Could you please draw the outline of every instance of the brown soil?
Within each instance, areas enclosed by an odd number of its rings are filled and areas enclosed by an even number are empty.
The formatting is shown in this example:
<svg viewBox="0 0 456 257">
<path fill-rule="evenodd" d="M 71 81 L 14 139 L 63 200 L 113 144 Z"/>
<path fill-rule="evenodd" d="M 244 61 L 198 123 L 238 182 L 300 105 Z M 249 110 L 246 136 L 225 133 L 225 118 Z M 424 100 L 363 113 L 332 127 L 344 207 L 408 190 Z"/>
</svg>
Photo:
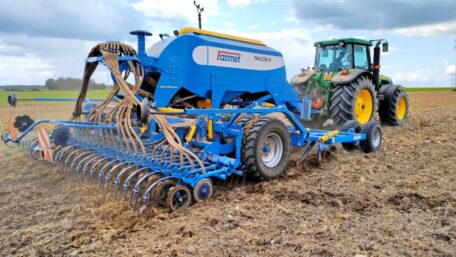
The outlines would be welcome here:
<svg viewBox="0 0 456 257">
<path fill-rule="evenodd" d="M 206 203 L 196 204 L 180 212 L 172 213 L 162 208 L 154 208 L 148 216 L 138 214 L 121 201 L 113 200 L 112 194 L 100 193 L 95 182 L 61 174 L 57 166 L 33 161 L 14 150 L 0 146 L 0 255 L 48 256 L 53 255 L 76 256 L 307 256 L 353 256 L 357 254 L 368 256 L 456 256 L 456 93 L 452 92 L 410 93 L 412 116 L 404 127 L 383 127 L 384 141 L 380 152 L 367 155 L 358 151 L 346 152 L 341 147 L 317 168 L 309 160 L 298 166 L 292 161 L 286 174 L 279 179 L 258 183 L 238 181 L 237 187 L 219 185 L 213 198 Z M 71 105 L 29 105 L 14 109 L 6 106 L 0 107 L 1 120 L 30 112 L 35 119 L 50 117 L 67 118 L 71 111 Z"/>
</svg>

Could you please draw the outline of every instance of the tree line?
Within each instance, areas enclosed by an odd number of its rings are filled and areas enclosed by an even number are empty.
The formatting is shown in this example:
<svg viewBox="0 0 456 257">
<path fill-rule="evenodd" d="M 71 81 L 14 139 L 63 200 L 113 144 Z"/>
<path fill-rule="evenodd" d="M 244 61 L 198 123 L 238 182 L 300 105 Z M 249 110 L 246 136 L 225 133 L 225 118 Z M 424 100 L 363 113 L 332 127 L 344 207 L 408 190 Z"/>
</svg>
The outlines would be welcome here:
<svg viewBox="0 0 456 257">
<path fill-rule="evenodd" d="M 45 88 L 51 90 L 67 90 L 80 89 L 82 84 L 82 79 L 72 78 L 63 78 L 62 77 L 55 79 L 51 78 L 47 79 L 45 83 Z M 102 83 L 96 83 L 92 78 L 89 83 L 89 89 L 104 89 L 106 88 L 106 84 Z"/>
</svg>

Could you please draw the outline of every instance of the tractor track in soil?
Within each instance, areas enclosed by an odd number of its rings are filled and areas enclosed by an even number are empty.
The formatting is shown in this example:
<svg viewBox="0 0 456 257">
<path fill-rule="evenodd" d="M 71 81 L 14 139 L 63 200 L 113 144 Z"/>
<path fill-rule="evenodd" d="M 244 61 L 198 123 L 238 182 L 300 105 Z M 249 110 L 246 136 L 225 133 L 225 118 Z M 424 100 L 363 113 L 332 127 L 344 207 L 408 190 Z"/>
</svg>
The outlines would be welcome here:
<svg viewBox="0 0 456 257">
<path fill-rule="evenodd" d="M 217 185 L 214 196 L 209 202 L 194 205 L 180 212 L 172 213 L 163 208 L 153 208 L 148 215 L 139 215 L 119 200 L 114 200 L 111 193 L 100 193 L 96 182 L 62 174 L 57 166 L 33 161 L 15 150 L 0 146 L 0 256 L 7 256 L 353 256 L 357 254 L 368 256 L 456 256 L 456 92 L 410 92 L 411 115 L 407 125 L 400 127 L 383 127 L 384 141 L 380 152 L 368 155 L 359 151 L 347 152 L 340 147 L 318 167 L 314 167 L 311 158 L 298 166 L 292 159 L 285 175 L 275 180 L 258 183 L 238 181 L 238 186 Z M 21 105 L 15 109 L 0 105 L 0 119 L 4 121 L 17 115 L 30 114 L 35 120 L 43 118 L 68 118 L 72 105 L 40 105 Z"/>
</svg>

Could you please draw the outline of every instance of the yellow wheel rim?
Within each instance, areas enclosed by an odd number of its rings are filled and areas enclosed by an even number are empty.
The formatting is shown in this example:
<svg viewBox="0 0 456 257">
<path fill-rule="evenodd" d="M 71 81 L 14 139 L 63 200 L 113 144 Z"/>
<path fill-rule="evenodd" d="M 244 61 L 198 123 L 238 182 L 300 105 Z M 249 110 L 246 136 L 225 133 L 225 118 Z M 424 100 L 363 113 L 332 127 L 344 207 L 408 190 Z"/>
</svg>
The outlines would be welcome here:
<svg viewBox="0 0 456 257">
<path fill-rule="evenodd" d="M 357 97 L 356 102 L 355 113 L 357 121 L 361 124 L 363 124 L 367 123 L 370 119 L 372 115 L 373 107 L 373 101 L 372 96 L 369 90 L 365 89 L 362 89 Z"/>
<path fill-rule="evenodd" d="M 406 101 L 404 98 L 400 98 L 397 105 L 397 109 L 396 111 L 398 120 L 403 120 L 405 118 L 407 106 L 406 105 Z"/>
</svg>

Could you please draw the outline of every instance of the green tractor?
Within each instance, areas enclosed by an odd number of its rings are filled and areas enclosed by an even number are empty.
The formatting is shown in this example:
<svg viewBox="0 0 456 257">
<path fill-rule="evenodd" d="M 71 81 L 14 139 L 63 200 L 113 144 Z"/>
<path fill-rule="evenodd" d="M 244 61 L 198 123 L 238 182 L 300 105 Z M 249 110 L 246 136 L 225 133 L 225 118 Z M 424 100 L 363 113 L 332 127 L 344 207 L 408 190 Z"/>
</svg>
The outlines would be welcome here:
<svg viewBox="0 0 456 257">
<path fill-rule="evenodd" d="M 316 51 L 315 64 L 313 68 L 303 69 L 301 73 L 293 77 L 291 82 L 301 97 L 310 96 L 312 103 L 312 108 L 320 111 L 320 115 L 314 118 L 321 122 L 332 119 L 333 125 L 339 126 L 350 120 L 357 120 L 361 125 L 376 119 L 378 113 L 381 122 L 390 125 L 401 125 L 405 123 L 409 114 L 409 102 L 407 94 L 399 85 L 395 85 L 390 78 L 380 75 L 380 47 L 384 52 L 388 52 L 388 44 L 384 39 L 370 41 L 354 38 L 339 39 L 315 42 Z M 374 42 L 373 58 L 371 58 L 370 50 Z"/>
</svg>

